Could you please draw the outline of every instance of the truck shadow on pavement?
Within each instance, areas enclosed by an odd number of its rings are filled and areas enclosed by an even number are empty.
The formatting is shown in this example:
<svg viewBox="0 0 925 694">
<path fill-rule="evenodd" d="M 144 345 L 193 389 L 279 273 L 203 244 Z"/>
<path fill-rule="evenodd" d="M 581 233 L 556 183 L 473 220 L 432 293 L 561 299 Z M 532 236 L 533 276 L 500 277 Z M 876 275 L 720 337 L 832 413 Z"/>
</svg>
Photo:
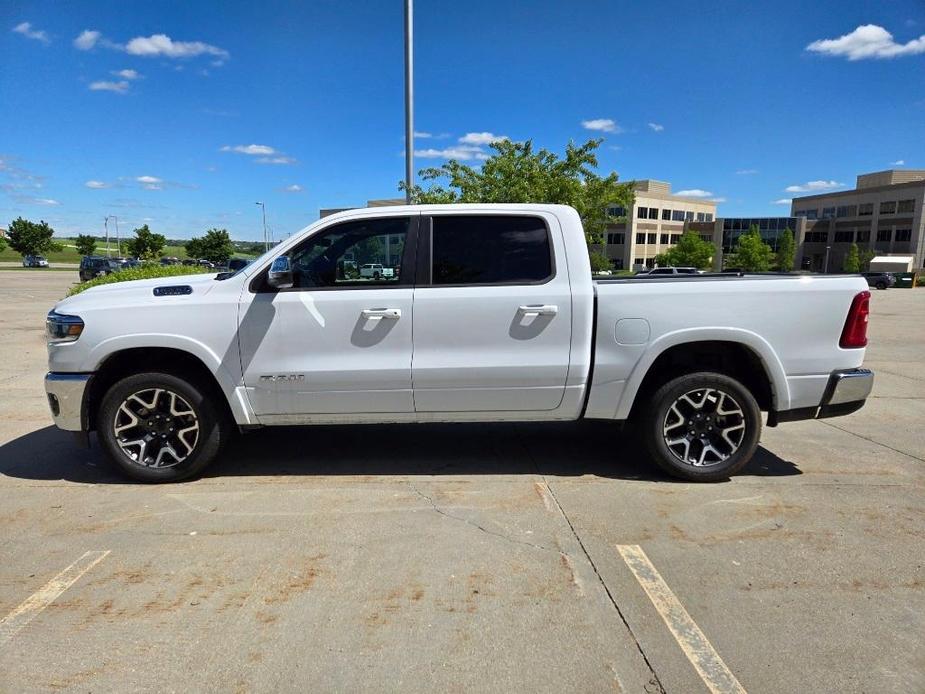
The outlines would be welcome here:
<svg viewBox="0 0 925 694">
<path fill-rule="evenodd" d="M 443 475 L 538 474 L 567 477 L 590 475 L 606 478 L 668 482 L 681 482 L 662 473 L 631 438 L 604 421 L 524 424 L 443 424 L 277 427 L 258 430 L 235 439 L 202 475 L 207 478 L 251 476 L 400 475 Z M 93 436 L 90 450 L 76 447 L 71 436 L 50 426 L 22 436 L 0 446 L 0 475 L 12 478 L 102 484 L 127 484 L 131 482 L 109 461 Z M 786 476 L 803 474 L 794 462 L 784 460 L 760 446 L 750 464 L 736 476 Z"/>
</svg>

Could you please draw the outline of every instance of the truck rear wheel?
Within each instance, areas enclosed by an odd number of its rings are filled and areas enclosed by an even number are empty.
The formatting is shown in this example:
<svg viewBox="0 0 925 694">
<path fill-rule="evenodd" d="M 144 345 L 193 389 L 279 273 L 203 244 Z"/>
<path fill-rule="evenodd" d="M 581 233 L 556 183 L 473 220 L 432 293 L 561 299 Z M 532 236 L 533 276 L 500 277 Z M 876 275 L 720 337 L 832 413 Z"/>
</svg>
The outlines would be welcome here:
<svg viewBox="0 0 925 694">
<path fill-rule="evenodd" d="M 133 375 L 116 382 L 103 397 L 96 424 L 99 439 L 112 460 L 131 477 L 142 482 L 171 482 L 185 479 L 197 474 L 213 460 L 232 431 L 223 413 L 213 405 L 203 388 L 170 374 L 152 372 Z"/>
<path fill-rule="evenodd" d="M 644 446 L 654 461 L 670 475 L 693 481 L 715 481 L 725 479 L 742 469 L 752 457 L 759 441 L 761 426 L 760 410 L 754 397 L 740 382 L 723 374 L 708 372 L 698 372 L 674 378 L 657 389 L 648 401 L 641 423 Z"/>
</svg>

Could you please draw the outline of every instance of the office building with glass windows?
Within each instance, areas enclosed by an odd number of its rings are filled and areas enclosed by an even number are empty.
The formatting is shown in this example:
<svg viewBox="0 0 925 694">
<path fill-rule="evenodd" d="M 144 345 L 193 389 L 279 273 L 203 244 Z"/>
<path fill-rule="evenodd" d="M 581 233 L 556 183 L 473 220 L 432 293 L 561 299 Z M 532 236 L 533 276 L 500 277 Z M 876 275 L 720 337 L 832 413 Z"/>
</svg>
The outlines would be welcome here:
<svg viewBox="0 0 925 694">
<path fill-rule="evenodd" d="M 695 230 L 712 243 L 716 243 L 715 234 L 716 203 L 706 199 L 672 194 L 670 183 L 653 180 L 640 180 L 633 183 L 635 199 L 632 211 L 617 207 L 607 209 L 611 216 L 626 219 L 615 224 L 609 225 L 604 235 L 602 251 L 613 263 L 616 270 L 653 267 L 656 255 L 665 251 L 675 244 L 686 230 Z"/>
<path fill-rule="evenodd" d="M 861 250 L 870 250 L 879 255 L 914 256 L 914 267 L 921 268 L 925 263 L 925 218 L 922 211 L 925 204 L 925 170 L 889 170 L 857 176 L 856 188 L 850 190 L 792 198 L 791 215 L 807 221 L 798 241 L 799 267 L 815 271 L 840 272 L 851 244 L 856 243 Z"/>
</svg>

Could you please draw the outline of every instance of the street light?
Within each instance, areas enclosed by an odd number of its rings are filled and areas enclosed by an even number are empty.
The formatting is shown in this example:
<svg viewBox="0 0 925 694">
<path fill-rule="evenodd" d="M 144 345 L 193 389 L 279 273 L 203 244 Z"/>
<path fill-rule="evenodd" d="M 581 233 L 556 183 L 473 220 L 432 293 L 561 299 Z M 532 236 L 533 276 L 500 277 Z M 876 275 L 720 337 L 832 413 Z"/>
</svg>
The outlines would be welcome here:
<svg viewBox="0 0 925 694">
<path fill-rule="evenodd" d="M 826 251 L 824 265 L 824 273 L 828 273 L 829 256 L 831 248 L 832 247 L 827 245 L 826 247 Z"/>
<path fill-rule="evenodd" d="M 404 7 L 405 91 L 405 142 L 406 148 L 405 159 L 406 169 L 405 174 L 406 196 L 406 203 L 410 205 L 412 193 L 411 189 L 414 177 L 413 168 L 414 133 L 413 124 L 413 0 L 404 0 Z"/>
<path fill-rule="evenodd" d="M 267 234 L 266 220 L 265 209 L 265 204 L 262 202 L 255 202 L 255 204 L 261 206 L 262 210 L 263 226 L 263 232 L 265 247 L 265 251 L 269 251 L 269 246 Z"/>
</svg>

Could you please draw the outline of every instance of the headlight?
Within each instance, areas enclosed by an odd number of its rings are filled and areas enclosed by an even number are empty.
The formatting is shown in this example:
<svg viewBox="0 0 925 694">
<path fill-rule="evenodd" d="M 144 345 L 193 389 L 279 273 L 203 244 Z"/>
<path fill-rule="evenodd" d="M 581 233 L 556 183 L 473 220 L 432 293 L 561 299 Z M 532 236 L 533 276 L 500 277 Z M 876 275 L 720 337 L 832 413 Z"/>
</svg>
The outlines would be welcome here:
<svg viewBox="0 0 925 694">
<path fill-rule="evenodd" d="M 77 316 L 61 314 L 51 311 L 48 315 L 46 321 L 46 326 L 48 341 L 50 343 L 60 343 L 76 341 L 80 336 L 84 328 L 84 322 Z"/>
</svg>

